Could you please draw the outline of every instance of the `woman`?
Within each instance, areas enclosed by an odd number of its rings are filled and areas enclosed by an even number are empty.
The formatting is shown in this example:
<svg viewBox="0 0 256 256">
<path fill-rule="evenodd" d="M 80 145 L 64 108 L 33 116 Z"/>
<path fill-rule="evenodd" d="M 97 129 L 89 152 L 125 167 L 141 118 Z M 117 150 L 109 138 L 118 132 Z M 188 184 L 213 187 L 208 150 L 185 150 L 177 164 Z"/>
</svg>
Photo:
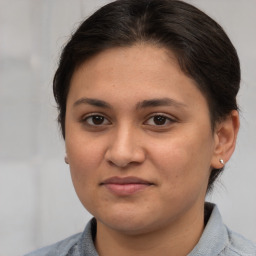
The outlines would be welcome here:
<svg viewBox="0 0 256 256">
<path fill-rule="evenodd" d="M 222 222 L 216 205 L 205 203 L 206 193 L 211 190 L 215 181 L 234 151 L 239 127 L 239 117 L 236 99 L 240 81 L 240 67 L 236 51 L 226 34 L 218 24 L 205 14 L 189 4 L 180 1 L 166 0 L 118 0 L 103 7 L 82 23 L 63 50 L 58 69 L 55 75 L 53 87 L 55 97 L 59 110 L 59 120 L 66 145 L 66 154 L 65 161 L 69 164 L 73 183 L 78 196 L 83 205 L 95 218 L 90 221 L 82 234 L 78 234 L 58 243 L 35 252 L 29 255 L 150 255 L 256 255 L 256 246 L 239 235 L 232 232 Z"/>
</svg>

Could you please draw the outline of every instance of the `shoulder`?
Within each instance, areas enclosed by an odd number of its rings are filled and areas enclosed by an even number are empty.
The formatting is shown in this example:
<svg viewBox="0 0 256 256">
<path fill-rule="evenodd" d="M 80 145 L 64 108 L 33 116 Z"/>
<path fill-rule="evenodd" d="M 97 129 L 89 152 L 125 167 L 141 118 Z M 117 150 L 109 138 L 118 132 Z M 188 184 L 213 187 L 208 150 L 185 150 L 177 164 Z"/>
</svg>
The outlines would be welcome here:
<svg viewBox="0 0 256 256">
<path fill-rule="evenodd" d="M 98 256 L 98 254 L 95 248 L 94 244 L 94 240 L 96 232 L 97 223 L 95 219 L 93 217 L 87 224 L 83 232 L 81 233 L 76 234 L 65 239 L 57 243 L 40 249 L 30 253 L 24 256 L 60 256 L 83 255 Z"/>
<path fill-rule="evenodd" d="M 229 236 L 228 243 L 223 251 L 220 255 L 220 256 L 224 255 L 231 256 L 256 256 L 256 244 L 250 241 L 241 235 L 235 232 L 234 232 L 227 228 L 228 238 Z"/>
<path fill-rule="evenodd" d="M 188 256 L 249 256 L 256 256 L 256 245 L 239 234 L 232 231 L 223 223 L 222 218 L 217 206 L 210 203 L 205 203 L 205 213 L 206 225 L 202 235 L 198 243 L 192 251 Z"/>
<path fill-rule="evenodd" d="M 72 247 L 76 246 L 82 235 L 82 233 L 78 233 L 63 240 L 50 246 L 44 247 L 35 251 L 25 255 L 26 256 L 62 256 L 67 255 L 67 254 L 72 248 Z"/>
</svg>

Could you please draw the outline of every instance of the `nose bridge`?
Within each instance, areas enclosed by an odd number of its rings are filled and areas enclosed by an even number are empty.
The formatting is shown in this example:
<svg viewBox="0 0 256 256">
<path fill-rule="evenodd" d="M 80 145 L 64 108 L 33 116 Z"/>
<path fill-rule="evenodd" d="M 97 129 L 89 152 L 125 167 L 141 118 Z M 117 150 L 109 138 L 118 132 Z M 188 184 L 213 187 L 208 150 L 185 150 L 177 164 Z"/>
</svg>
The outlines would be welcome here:
<svg viewBox="0 0 256 256">
<path fill-rule="evenodd" d="M 131 125 L 126 124 L 122 124 L 122 125 L 117 126 L 113 135 L 110 142 L 109 147 L 106 154 L 107 160 L 118 166 L 123 167 L 127 165 L 132 162 L 137 162 L 138 163 L 144 160 L 144 154 L 143 149 L 141 144 L 140 146 L 140 142 L 138 139 L 138 134 L 139 132 L 136 127 L 134 127 Z"/>
<path fill-rule="evenodd" d="M 116 137 L 113 141 L 114 145 L 118 151 L 129 154 L 130 153 L 132 152 L 134 147 L 135 147 L 134 143 L 136 142 L 134 128 L 130 127 L 132 126 L 125 125 L 121 125 L 117 130 Z"/>
</svg>

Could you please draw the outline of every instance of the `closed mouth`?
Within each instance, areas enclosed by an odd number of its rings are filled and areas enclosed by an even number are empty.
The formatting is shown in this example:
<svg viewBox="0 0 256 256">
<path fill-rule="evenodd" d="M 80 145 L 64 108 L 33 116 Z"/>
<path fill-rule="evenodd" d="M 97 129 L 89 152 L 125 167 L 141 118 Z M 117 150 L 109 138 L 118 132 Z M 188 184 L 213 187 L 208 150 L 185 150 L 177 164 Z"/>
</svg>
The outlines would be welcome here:
<svg viewBox="0 0 256 256">
<path fill-rule="evenodd" d="M 149 185 L 153 185 L 153 183 L 143 179 L 136 177 L 131 176 L 129 177 L 119 177 L 115 176 L 107 179 L 100 183 L 100 185 L 113 184 L 125 185 L 126 184 L 140 184 Z"/>
<path fill-rule="evenodd" d="M 116 195 L 119 196 L 130 196 L 140 191 L 144 191 L 147 188 L 155 184 L 153 183 L 148 181 L 137 177 L 112 177 L 103 181 L 100 185 L 106 187 L 111 193 Z"/>
</svg>

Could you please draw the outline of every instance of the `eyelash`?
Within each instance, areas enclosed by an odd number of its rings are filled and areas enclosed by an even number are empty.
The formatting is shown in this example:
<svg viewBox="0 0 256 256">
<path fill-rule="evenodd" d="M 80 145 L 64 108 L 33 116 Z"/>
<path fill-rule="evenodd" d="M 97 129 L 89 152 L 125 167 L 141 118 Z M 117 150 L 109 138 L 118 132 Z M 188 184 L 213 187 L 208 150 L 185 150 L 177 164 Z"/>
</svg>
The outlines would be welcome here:
<svg viewBox="0 0 256 256">
<path fill-rule="evenodd" d="M 148 125 L 154 127 L 165 127 L 173 123 L 177 122 L 175 119 L 168 116 L 164 114 L 160 113 L 155 113 L 157 114 L 150 115 L 143 124 L 144 125 Z M 108 118 L 107 119 L 104 115 L 96 113 L 93 113 L 89 115 L 82 118 L 81 123 L 83 123 L 90 127 L 100 127 L 108 125 L 112 124 L 111 123 Z M 158 121 L 164 121 L 164 124 L 158 124 L 160 125 L 154 124 L 149 124 L 149 121 L 154 118 L 158 118 Z M 97 118 L 100 120 L 98 121 L 102 121 L 104 122 L 98 124 L 92 123 L 93 122 L 92 118 Z M 156 121 L 155 119 L 153 122 Z M 88 121 L 89 119 L 90 121 L 90 122 Z M 104 123 L 105 122 L 107 122 L 108 123 Z M 165 123 L 168 122 L 168 124 Z"/>
<path fill-rule="evenodd" d="M 148 122 L 149 122 L 150 119 L 158 118 L 158 120 L 155 120 L 152 122 L 157 121 L 164 121 L 164 124 L 158 124 L 158 126 L 155 122 L 155 124 L 148 124 L 151 126 L 162 127 L 166 127 L 169 123 L 169 126 L 172 122 L 173 123 L 177 121 L 175 119 L 168 116 L 164 114 L 159 113 L 159 114 L 157 113 L 155 114 L 150 116 L 146 121 L 145 123 L 144 121 L 144 124 Z M 168 124 L 165 123 L 168 122 Z"/>
<path fill-rule="evenodd" d="M 93 113 L 89 115 L 82 118 L 81 122 L 84 123 L 89 126 L 94 127 L 99 127 L 105 125 L 107 124 L 99 124 L 98 125 L 96 124 L 89 123 L 88 121 L 91 117 L 91 122 L 92 120 L 92 118 L 96 118 L 97 117 L 102 119 L 103 117 L 103 122 L 106 121 L 110 124 L 108 124 L 107 125 L 111 124 L 111 123 L 108 118 L 107 119 L 104 115 L 96 113 Z"/>
</svg>

